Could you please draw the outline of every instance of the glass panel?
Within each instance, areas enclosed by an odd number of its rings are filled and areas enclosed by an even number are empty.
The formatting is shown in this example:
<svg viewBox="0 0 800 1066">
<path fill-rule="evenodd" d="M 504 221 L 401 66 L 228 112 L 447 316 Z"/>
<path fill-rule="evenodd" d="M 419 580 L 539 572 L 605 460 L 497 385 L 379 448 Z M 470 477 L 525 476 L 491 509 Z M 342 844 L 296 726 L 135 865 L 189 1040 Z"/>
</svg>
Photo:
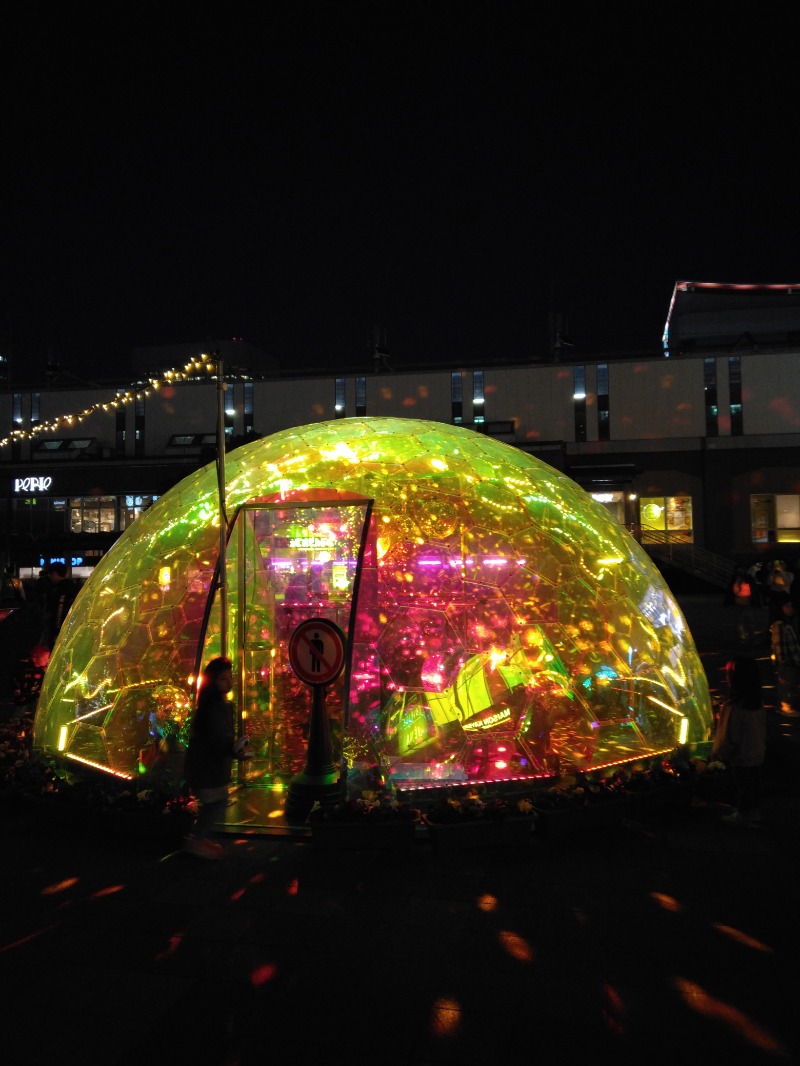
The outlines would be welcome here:
<svg viewBox="0 0 800 1066">
<path fill-rule="evenodd" d="M 100 504 L 99 515 L 99 532 L 111 532 L 116 530 L 116 501 L 113 499 L 110 500 L 106 499 Z"/>
<path fill-rule="evenodd" d="M 693 539 L 692 497 L 678 496 L 680 497 L 642 497 L 639 504 L 640 510 L 641 539 L 643 543 L 666 542 L 692 543 Z"/>
<path fill-rule="evenodd" d="M 692 514 L 692 497 L 679 496 L 666 498 L 666 519 L 667 529 L 671 540 L 691 541 L 693 525 Z"/>
<path fill-rule="evenodd" d="M 310 688 L 297 680 L 288 660 L 288 642 L 297 625 L 306 618 L 319 617 L 333 620 L 345 633 L 349 633 L 355 576 L 367 506 L 366 502 L 313 506 L 247 507 L 240 512 L 227 551 L 229 636 L 231 648 L 239 648 L 241 671 L 238 700 L 244 730 L 251 739 L 254 758 L 246 766 L 248 784 L 287 781 L 304 767 L 310 708 Z M 342 679 L 327 689 L 326 702 L 338 762 L 341 752 L 344 683 Z M 202 661 L 219 654 L 219 622 L 214 601 Z"/>
<path fill-rule="evenodd" d="M 473 420 L 476 425 L 481 424 L 485 422 L 485 413 L 484 372 L 476 369 L 473 373 Z"/>
<path fill-rule="evenodd" d="M 751 500 L 751 517 L 752 539 L 754 543 L 764 543 L 769 541 L 771 531 L 774 537 L 775 521 L 774 497 L 770 495 L 752 495 Z"/>
<path fill-rule="evenodd" d="M 79 499 L 74 499 L 70 501 L 70 530 L 74 533 L 78 533 L 83 531 L 82 501 Z"/>
<path fill-rule="evenodd" d="M 775 496 L 776 524 L 779 530 L 795 530 L 800 529 L 800 497 L 796 495 L 784 495 L 780 494 Z"/>
<path fill-rule="evenodd" d="M 640 525 L 642 533 L 642 542 L 647 543 L 664 539 L 666 530 L 666 510 L 664 497 L 641 497 L 639 502 L 640 516 Z"/>
<path fill-rule="evenodd" d="M 83 515 L 81 528 L 82 532 L 93 533 L 99 532 L 100 526 L 100 511 L 99 506 L 84 499 L 83 506 Z"/>
</svg>

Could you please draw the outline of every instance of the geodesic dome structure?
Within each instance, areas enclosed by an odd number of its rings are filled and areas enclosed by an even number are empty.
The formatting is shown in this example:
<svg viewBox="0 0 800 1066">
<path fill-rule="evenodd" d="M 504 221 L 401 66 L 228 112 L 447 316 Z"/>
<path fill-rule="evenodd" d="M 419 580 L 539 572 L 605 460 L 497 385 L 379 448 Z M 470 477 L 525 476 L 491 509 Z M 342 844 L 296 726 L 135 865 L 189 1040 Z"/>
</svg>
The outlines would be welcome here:
<svg viewBox="0 0 800 1066">
<path fill-rule="evenodd" d="M 226 456 L 226 536 L 221 539 L 217 471 L 214 463 L 185 478 L 128 528 L 82 589 L 56 643 L 34 725 L 36 746 L 125 777 L 137 774 L 152 743 L 179 750 L 186 737 L 198 669 L 223 650 L 234 660 L 240 728 L 254 740 L 256 778 L 269 785 L 287 780 L 303 766 L 308 717 L 308 691 L 293 674 L 286 649 L 298 622 L 317 616 L 337 622 L 346 636 L 346 668 L 326 694 L 337 758 L 345 757 L 352 773 L 376 769 L 400 786 L 536 778 L 657 757 L 708 738 L 712 717 L 706 680 L 683 616 L 650 558 L 610 514 L 571 480 L 524 452 L 465 428 L 412 419 L 352 418 L 299 427 L 245 445 Z"/>
</svg>

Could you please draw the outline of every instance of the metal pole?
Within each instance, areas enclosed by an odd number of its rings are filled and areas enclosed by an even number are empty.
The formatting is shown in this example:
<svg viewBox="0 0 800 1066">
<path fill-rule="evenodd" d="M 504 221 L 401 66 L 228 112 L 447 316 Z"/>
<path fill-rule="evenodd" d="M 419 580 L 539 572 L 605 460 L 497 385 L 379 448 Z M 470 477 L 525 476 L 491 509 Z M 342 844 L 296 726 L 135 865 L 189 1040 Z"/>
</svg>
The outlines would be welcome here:
<svg viewBox="0 0 800 1066">
<path fill-rule="evenodd" d="M 218 395 L 217 428 L 217 464 L 219 512 L 219 585 L 220 623 L 220 654 L 227 658 L 228 652 L 227 572 L 226 561 L 227 531 L 226 503 L 225 450 L 225 390 L 223 358 L 217 352 L 217 383 Z"/>
</svg>

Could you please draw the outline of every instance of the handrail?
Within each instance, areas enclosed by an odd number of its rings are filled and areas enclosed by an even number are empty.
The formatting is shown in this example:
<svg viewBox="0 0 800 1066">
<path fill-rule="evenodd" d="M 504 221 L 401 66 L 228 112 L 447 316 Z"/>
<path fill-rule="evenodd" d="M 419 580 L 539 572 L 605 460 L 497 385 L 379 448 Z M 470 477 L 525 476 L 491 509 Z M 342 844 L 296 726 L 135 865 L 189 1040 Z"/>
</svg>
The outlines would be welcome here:
<svg viewBox="0 0 800 1066">
<path fill-rule="evenodd" d="M 647 530 L 647 541 L 638 538 L 642 546 L 651 555 L 674 565 L 684 571 L 704 579 L 724 589 L 731 583 L 735 569 L 735 563 L 727 557 L 717 554 L 706 549 L 678 539 L 678 535 L 660 531 Z"/>
</svg>

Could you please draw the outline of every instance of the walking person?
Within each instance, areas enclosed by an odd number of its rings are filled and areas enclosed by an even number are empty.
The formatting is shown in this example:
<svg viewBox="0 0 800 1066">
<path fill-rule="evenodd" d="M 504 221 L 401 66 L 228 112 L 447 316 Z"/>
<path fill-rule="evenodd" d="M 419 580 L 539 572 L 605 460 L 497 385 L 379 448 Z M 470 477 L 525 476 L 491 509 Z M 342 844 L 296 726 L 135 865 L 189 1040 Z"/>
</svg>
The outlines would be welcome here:
<svg viewBox="0 0 800 1066">
<path fill-rule="evenodd" d="M 753 594 L 753 583 L 747 572 L 742 568 L 737 568 L 732 587 L 732 592 L 736 615 L 737 634 L 740 643 L 747 643 L 753 638 L 752 610 Z"/>
<path fill-rule="evenodd" d="M 798 636 L 797 623 L 793 603 L 786 593 L 780 604 L 780 615 L 770 626 L 772 657 L 775 667 L 776 686 L 780 713 L 788 717 L 800 717 L 798 706 L 798 682 L 800 678 L 800 640 Z"/>
<path fill-rule="evenodd" d="M 785 569 L 785 563 L 781 560 L 775 560 L 767 577 L 769 620 L 770 624 L 780 617 L 782 605 L 786 596 L 790 595 L 794 575 Z"/>
<path fill-rule="evenodd" d="M 736 656 L 728 665 L 728 695 L 721 711 L 713 748 L 714 754 L 733 768 L 737 791 L 737 808 L 722 818 L 726 824 L 750 828 L 760 826 L 761 779 L 766 747 L 766 717 L 762 702 L 761 680 L 757 661 L 744 656 Z"/>
<path fill-rule="evenodd" d="M 227 804 L 232 760 L 249 758 L 246 748 L 249 741 L 245 736 L 235 741 L 234 708 L 228 697 L 233 687 L 232 664 L 227 658 L 217 658 L 210 661 L 203 671 L 186 754 L 186 779 L 199 804 L 197 816 L 186 842 L 186 850 L 191 854 L 204 859 L 220 859 L 224 853 L 221 845 L 212 839 L 214 826 L 223 820 Z"/>
</svg>

